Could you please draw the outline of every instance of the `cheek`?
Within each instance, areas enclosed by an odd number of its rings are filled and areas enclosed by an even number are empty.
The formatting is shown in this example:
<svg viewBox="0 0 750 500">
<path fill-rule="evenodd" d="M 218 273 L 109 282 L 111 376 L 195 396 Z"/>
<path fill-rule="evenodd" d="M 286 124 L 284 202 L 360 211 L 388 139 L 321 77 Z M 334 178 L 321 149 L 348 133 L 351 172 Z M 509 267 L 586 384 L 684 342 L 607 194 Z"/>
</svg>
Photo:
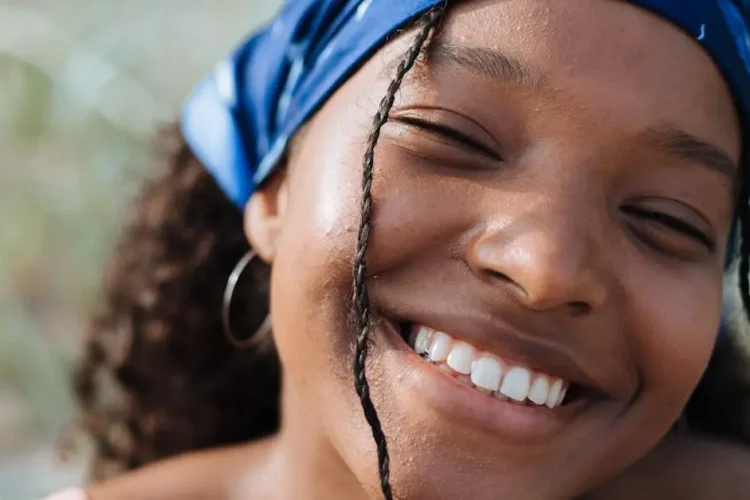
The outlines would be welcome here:
<svg viewBox="0 0 750 500">
<path fill-rule="evenodd" d="M 393 56 L 385 53 L 374 58 L 337 91 L 310 122 L 289 169 L 289 204 L 273 268 L 272 296 L 276 297 L 274 315 L 282 316 L 291 328 L 279 331 L 278 336 L 284 336 L 287 331 L 298 345 L 309 345 L 313 349 L 322 349 L 327 357 L 335 355 L 332 368 L 349 371 L 351 335 L 347 324 L 352 286 L 352 267 L 361 214 L 361 205 L 363 158 L 374 115 L 381 97 L 385 94 L 388 83 L 383 77 L 385 64 Z M 376 155 L 375 181 L 388 170 L 387 163 Z"/>
<path fill-rule="evenodd" d="M 640 313 L 629 315 L 636 320 L 632 327 L 638 333 L 632 345 L 643 371 L 644 398 L 648 397 L 651 404 L 674 411 L 675 406 L 684 405 L 697 384 L 707 365 L 717 337 L 722 305 L 722 279 L 720 272 L 704 269 L 687 273 L 663 272 L 652 272 L 647 276 L 632 275 L 641 284 L 631 283 L 632 289 L 637 290 L 632 299 L 632 308 Z"/>
<path fill-rule="evenodd" d="M 327 158 L 307 156 L 317 164 L 305 163 L 292 177 L 290 188 L 290 203 L 273 268 L 272 281 L 272 311 L 276 327 L 280 353 L 291 369 L 298 364 L 295 357 L 298 352 L 300 364 L 307 365 L 311 374 L 325 366 L 325 360 L 333 363 L 330 367 L 338 370 L 343 366 L 338 360 L 346 353 L 348 304 L 352 283 L 352 265 L 356 235 L 359 223 L 359 202 L 357 173 L 354 168 L 327 168 L 342 159 L 333 155 Z M 330 359 L 334 353 L 338 357 Z"/>
<path fill-rule="evenodd" d="M 310 408 L 336 417 L 324 419 L 335 423 L 358 409 L 352 383 L 351 368 L 353 334 L 349 324 L 350 302 L 352 291 L 352 266 L 360 214 L 362 159 L 374 109 L 359 104 L 353 91 L 345 85 L 319 112 L 309 124 L 289 167 L 289 202 L 272 268 L 271 301 L 275 335 L 287 382 L 298 386 L 298 394 L 308 402 Z M 320 406 L 320 401 L 327 401 L 325 407 Z"/>
</svg>

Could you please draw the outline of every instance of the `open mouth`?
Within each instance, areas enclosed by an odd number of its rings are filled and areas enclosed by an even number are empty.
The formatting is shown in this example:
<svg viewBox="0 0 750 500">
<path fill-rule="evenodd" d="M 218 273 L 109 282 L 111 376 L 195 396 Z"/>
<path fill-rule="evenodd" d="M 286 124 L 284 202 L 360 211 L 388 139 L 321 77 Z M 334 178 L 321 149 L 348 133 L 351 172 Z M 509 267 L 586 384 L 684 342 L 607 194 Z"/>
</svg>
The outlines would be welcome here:
<svg viewBox="0 0 750 500">
<path fill-rule="evenodd" d="M 416 353 L 426 361 L 457 381 L 483 394 L 487 397 L 520 405 L 552 410 L 578 402 L 589 401 L 596 397 L 596 391 L 579 384 L 569 382 L 561 378 L 509 362 L 494 354 L 475 347 L 464 341 L 458 340 L 447 334 L 416 323 L 399 323 L 399 329 L 402 337 Z"/>
</svg>

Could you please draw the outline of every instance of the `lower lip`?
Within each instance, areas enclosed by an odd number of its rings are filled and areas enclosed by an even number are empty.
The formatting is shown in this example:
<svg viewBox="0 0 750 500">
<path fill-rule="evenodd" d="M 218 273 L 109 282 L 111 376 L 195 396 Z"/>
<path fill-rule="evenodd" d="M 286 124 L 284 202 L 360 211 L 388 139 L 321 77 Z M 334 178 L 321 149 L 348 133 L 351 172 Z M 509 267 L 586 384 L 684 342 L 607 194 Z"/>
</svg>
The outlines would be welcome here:
<svg viewBox="0 0 750 500">
<path fill-rule="evenodd" d="M 435 410 L 449 420 L 459 424 L 501 436 L 509 441 L 525 444 L 536 442 L 546 442 L 574 423 L 596 403 L 595 399 L 584 399 L 551 409 L 544 406 L 531 405 L 527 406 L 508 401 L 502 401 L 478 391 L 458 381 L 421 357 L 407 344 L 394 324 L 384 320 L 381 324 L 387 342 L 391 348 L 390 353 L 396 357 L 395 363 L 406 368 L 408 376 L 399 377 L 401 386 L 406 388 L 409 399 L 416 398 Z"/>
</svg>

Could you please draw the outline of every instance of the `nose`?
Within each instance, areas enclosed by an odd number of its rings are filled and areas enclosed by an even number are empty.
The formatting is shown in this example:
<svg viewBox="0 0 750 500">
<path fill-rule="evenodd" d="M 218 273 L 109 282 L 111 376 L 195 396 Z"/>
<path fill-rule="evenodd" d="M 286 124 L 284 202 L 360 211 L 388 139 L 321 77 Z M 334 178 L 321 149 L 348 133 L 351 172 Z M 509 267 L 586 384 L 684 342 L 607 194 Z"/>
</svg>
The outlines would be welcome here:
<svg viewBox="0 0 750 500">
<path fill-rule="evenodd" d="M 484 231 L 473 240 L 468 249 L 467 261 L 474 272 L 484 280 L 510 288 L 518 300 L 527 308 L 540 311 L 564 308 L 575 314 L 586 314 L 600 307 L 606 302 L 608 292 L 606 283 L 595 254 L 595 246 L 586 230 L 573 230 L 570 225 L 558 220 L 553 224 L 536 224 L 522 230 L 512 224 L 503 228 Z"/>
</svg>

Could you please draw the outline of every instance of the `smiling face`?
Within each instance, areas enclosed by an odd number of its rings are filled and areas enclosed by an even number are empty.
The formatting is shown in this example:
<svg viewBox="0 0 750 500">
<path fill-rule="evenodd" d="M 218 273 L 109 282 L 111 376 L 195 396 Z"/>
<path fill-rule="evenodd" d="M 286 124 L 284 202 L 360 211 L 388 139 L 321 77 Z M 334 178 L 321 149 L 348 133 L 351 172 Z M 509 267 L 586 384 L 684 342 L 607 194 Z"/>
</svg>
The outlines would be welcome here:
<svg viewBox="0 0 750 500">
<path fill-rule="evenodd" d="M 576 496 L 646 453 L 669 430 L 699 380 L 711 354 L 720 318 L 723 257 L 731 221 L 740 138 L 731 98 L 717 69 L 698 44 L 667 22 L 624 2 L 593 0 L 566 1 L 506 0 L 461 2 L 452 9 L 425 62 L 406 79 L 375 152 L 374 228 L 368 253 L 371 301 L 376 313 L 367 373 L 391 452 L 391 476 L 395 492 L 408 498 L 548 498 Z M 285 425 L 302 425 L 329 445 L 362 484 L 378 492 L 374 444 L 351 382 L 352 332 L 349 323 L 353 251 L 358 223 L 362 156 L 373 115 L 391 77 L 393 65 L 412 41 L 408 33 L 380 51 L 328 101 L 311 121 L 291 157 L 287 173 L 254 197 L 247 212 L 249 239 L 272 264 L 272 309 L 277 343 L 284 367 Z M 419 347 L 434 361 L 417 356 L 413 345 L 420 331 Z M 553 386 L 570 388 L 562 405 Z"/>
</svg>

